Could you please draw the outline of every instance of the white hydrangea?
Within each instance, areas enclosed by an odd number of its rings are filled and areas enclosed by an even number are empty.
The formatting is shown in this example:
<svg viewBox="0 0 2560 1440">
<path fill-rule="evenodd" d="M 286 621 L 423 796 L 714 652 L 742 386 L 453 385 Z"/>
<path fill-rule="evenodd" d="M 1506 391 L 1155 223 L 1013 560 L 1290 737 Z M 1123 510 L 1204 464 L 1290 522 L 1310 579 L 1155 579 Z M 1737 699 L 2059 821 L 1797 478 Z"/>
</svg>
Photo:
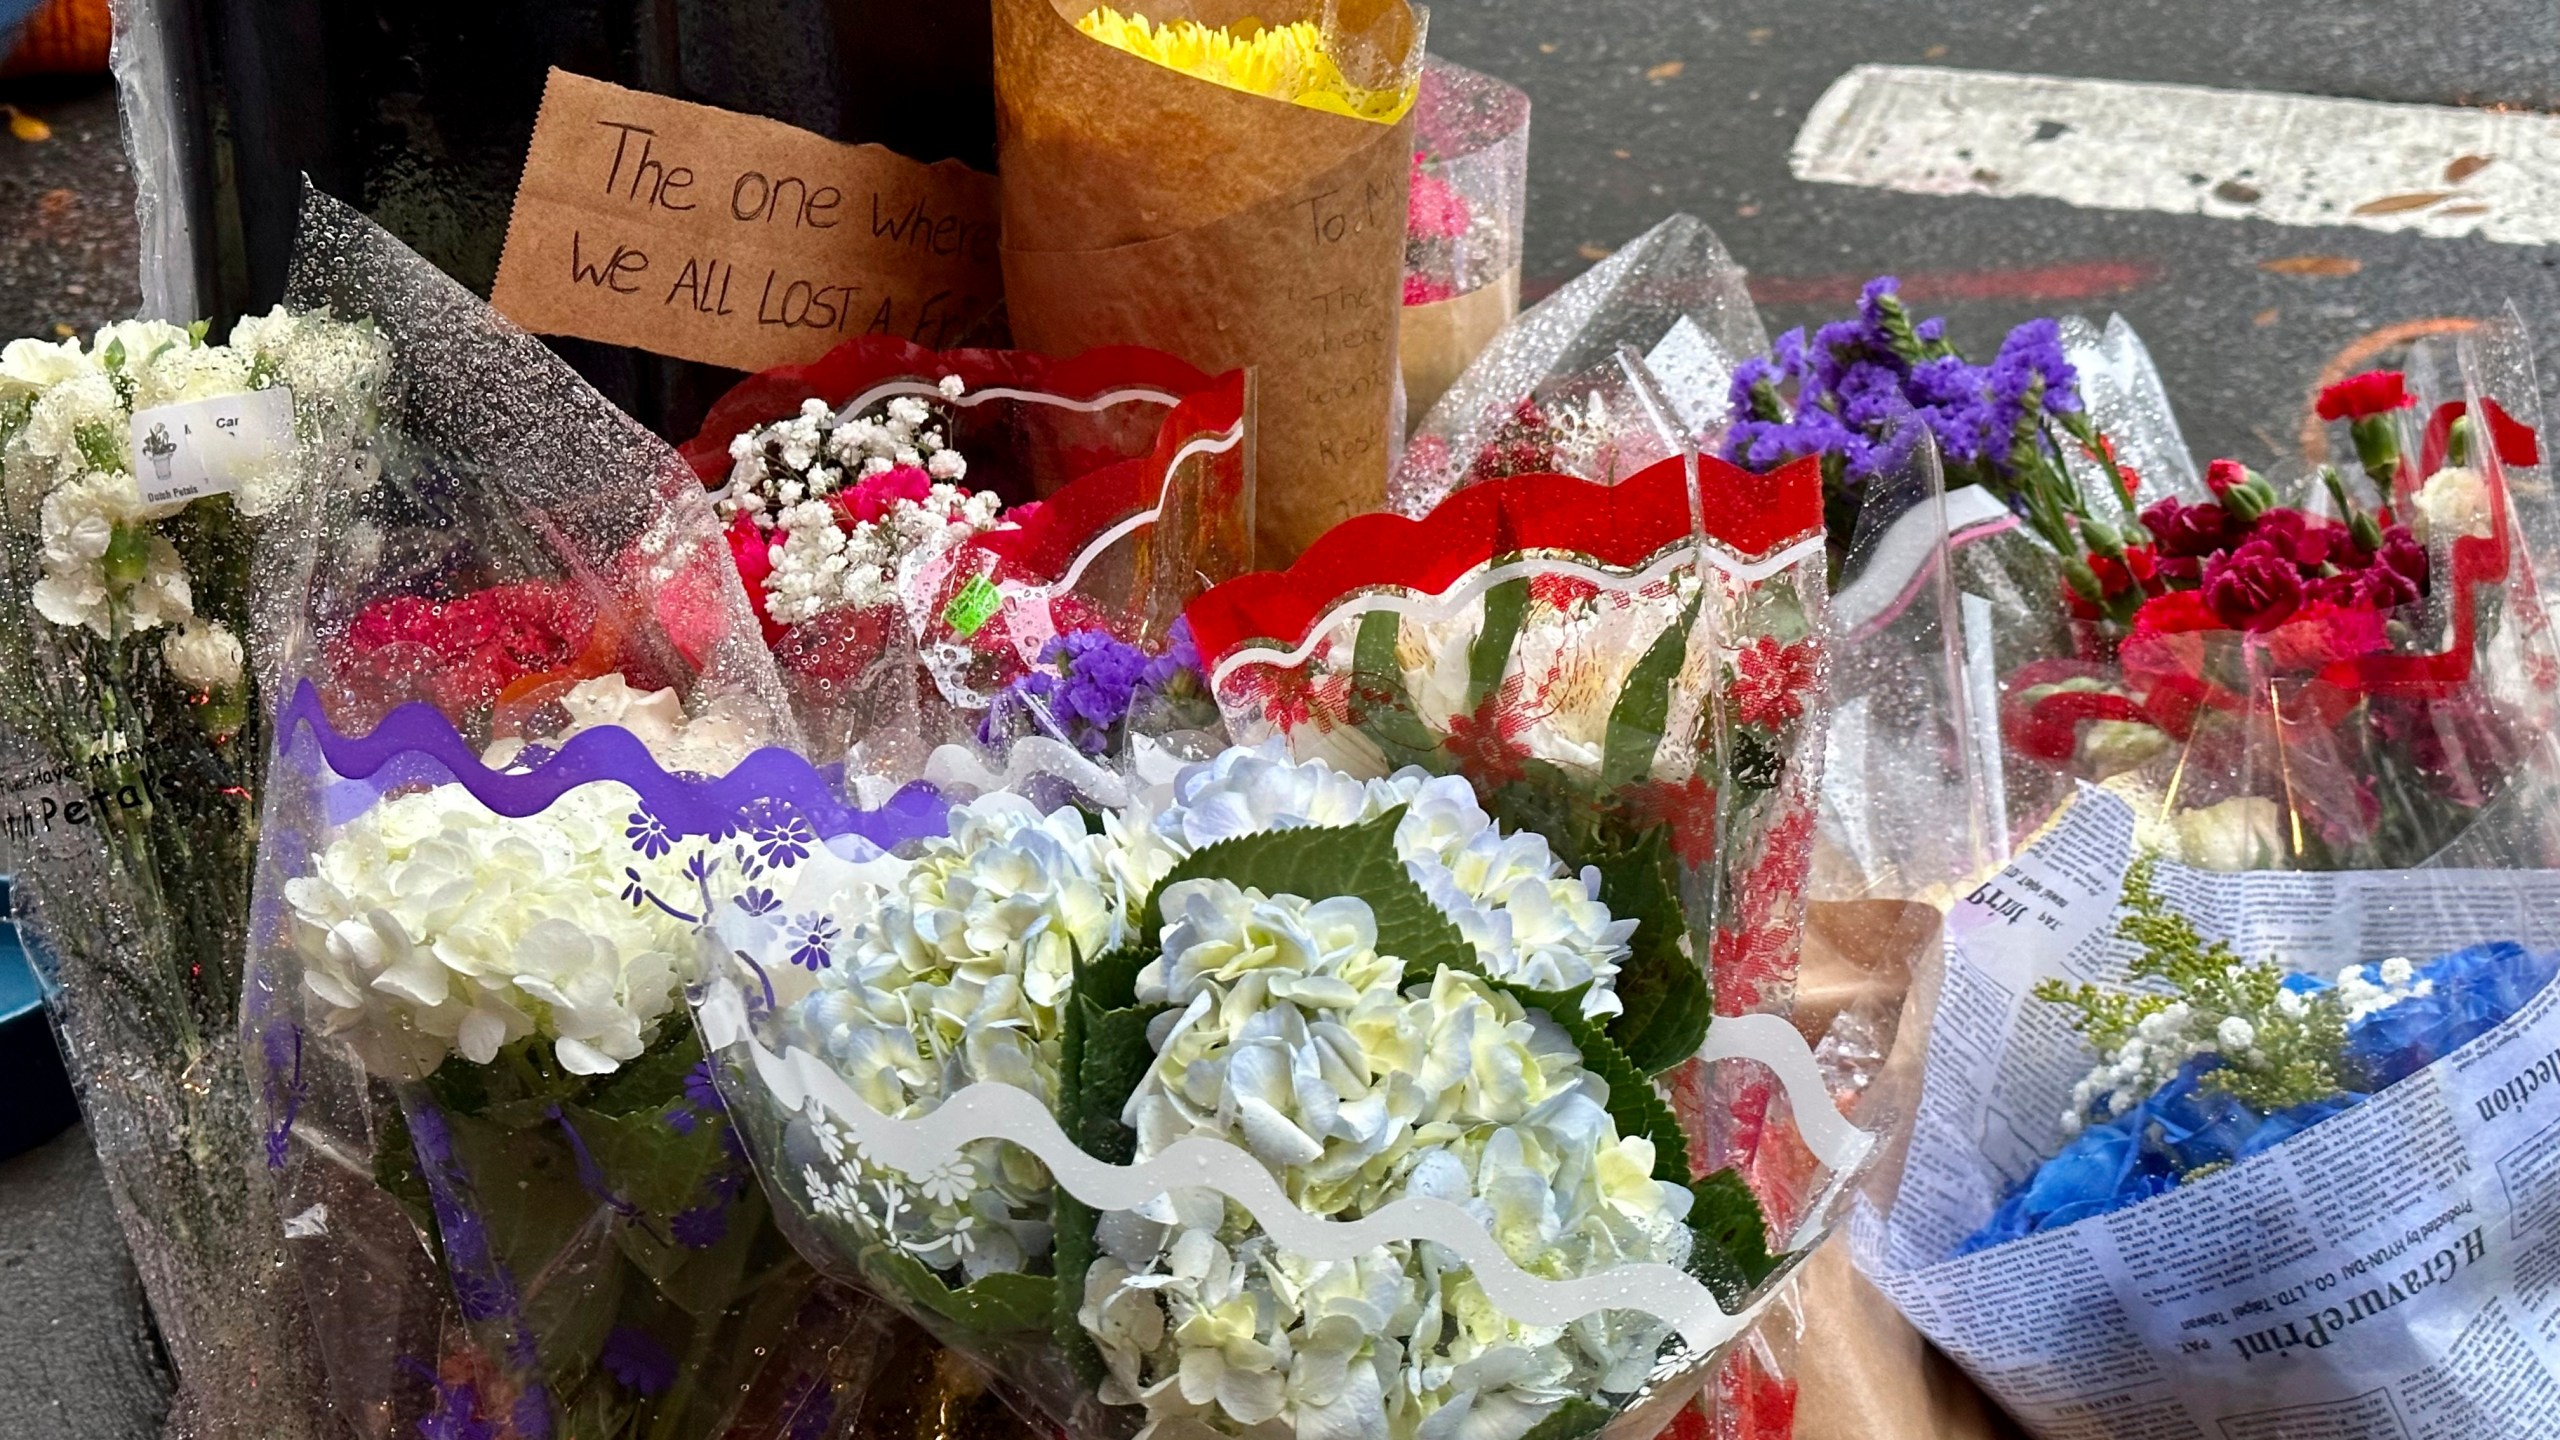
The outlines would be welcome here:
<svg viewBox="0 0 2560 1440">
<path fill-rule="evenodd" d="M 871 1107 L 895 1118 L 928 1113 L 958 1088 L 981 1080 L 1008 1083 L 1051 1102 L 1056 1095 L 1063 1010 L 1077 957 L 1096 957 L 1122 942 L 1132 911 L 1174 861 L 1169 849 L 1117 824 L 1095 836 L 1073 808 L 1042 816 L 1014 797 L 999 795 L 953 809 L 947 836 L 928 842 L 911 862 L 887 864 L 895 883 L 856 882 L 829 895 L 830 912 L 785 917 L 782 961 L 817 970 L 815 986 L 791 1011 L 796 1043 L 826 1057 Z M 1043 1168 L 1020 1149 L 989 1141 L 970 1147 L 964 1172 L 950 1177 L 939 1193 L 918 1193 L 883 1173 L 863 1175 L 878 1200 L 865 1205 L 871 1221 L 930 1266 L 978 1275 L 1017 1270 L 1046 1249 L 1050 1182 Z"/>
<path fill-rule="evenodd" d="M 1688 1191 L 1652 1179 L 1652 1144 L 1616 1133 L 1600 1083 L 1561 1029 L 1479 978 L 1451 969 L 1407 993 L 1400 960 L 1377 953 L 1375 918 L 1360 899 L 1266 896 L 1218 879 L 1168 886 L 1163 953 L 1138 978 L 1139 1000 L 1172 1007 L 1152 1027 L 1157 1057 L 1124 1111 L 1142 1161 L 1193 1135 L 1228 1139 L 1255 1153 L 1311 1214 L 1366 1214 L 1407 1195 L 1431 1196 L 1468 1209 L 1517 1263 L 1555 1279 L 1631 1262 L 1686 1260 Z M 1243 1230 L 1210 1197 L 1167 1200 L 1104 1232 L 1108 1253 L 1087 1276 L 1083 1320 L 1113 1372 L 1102 1399 L 1147 1406 L 1151 1426 L 1184 1419 L 1238 1432 L 1284 1416 L 1299 1437 L 1465 1436 L 1512 1440 L 1572 1395 L 1631 1391 L 1643 1380 L 1666 1330 L 1625 1316 L 1562 1327 L 1529 1326 L 1500 1313 L 1467 1270 L 1429 1244 L 1396 1243 L 1348 1262 L 1309 1262 Z"/>
<path fill-rule="evenodd" d="M 454 783 L 384 800 L 343 827 L 285 889 L 295 945 L 323 1032 L 346 1039 L 371 1072 L 400 1079 L 428 1074 L 451 1053 L 485 1065 L 507 1044 L 534 1036 L 548 1043 L 563 1070 L 584 1075 L 608 1073 L 640 1055 L 681 1003 L 680 987 L 695 948 L 691 925 L 661 910 L 623 898 L 629 867 L 662 895 L 690 894 L 679 851 L 649 857 L 627 839 L 639 808 L 634 791 L 614 781 L 577 786 L 535 815 L 499 816 Z"/>
<path fill-rule="evenodd" d="M 1394 839 L 1408 873 L 1476 949 L 1484 974 L 1533 989 L 1562 992 L 1588 983 L 1582 1012 L 1595 1019 L 1624 1009 L 1613 985 L 1637 922 L 1614 919 L 1600 901 L 1597 870 L 1568 874 L 1540 834 L 1500 831 L 1463 778 L 1432 775 L 1413 767 L 1364 784 L 1321 760 L 1291 761 L 1278 741 L 1263 746 L 1232 748 L 1177 779 L 1174 804 L 1155 822 L 1158 833 L 1183 853 L 1237 835 L 1302 826 L 1346 827 L 1406 806 Z"/>
<path fill-rule="evenodd" d="M 932 406 L 922 397 L 902 394 L 870 413 L 836 424 L 826 402 L 812 398 L 792 418 L 749 429 L 732 439 L 729 483 L 717 500 L 723 517 L 748 516 L 769 539 L 768 612 L 780 624 L 802 623 L 834 610 L 892 604 L 919 563 L 949 545 L 996 526 L 1001 505 L 995 494 L 963 488 L 968 463 L 935 424 Z M 873 520 L 853 520 L 827 502 L 839 490 L 904 466 L 924 471 L 931 483 L 922 499 L 896 498 Z M 966 393 L 958 377 L 944 377 L 937 392 L 948 401 Z"/>
</svg>

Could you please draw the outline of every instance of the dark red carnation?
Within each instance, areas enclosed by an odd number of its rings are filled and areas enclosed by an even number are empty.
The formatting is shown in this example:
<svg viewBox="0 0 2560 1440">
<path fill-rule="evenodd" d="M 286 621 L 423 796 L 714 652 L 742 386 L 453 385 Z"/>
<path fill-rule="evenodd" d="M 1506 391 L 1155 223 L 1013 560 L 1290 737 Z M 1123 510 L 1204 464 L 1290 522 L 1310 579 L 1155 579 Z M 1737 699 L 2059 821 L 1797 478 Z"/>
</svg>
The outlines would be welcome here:
<svg viewBox="0 0 2560 1440">
<path fill-rule="evenodd" d="M 2228 547 L 2238 537 L 2239 529 L 2226 509 L 2218 503 L 2185 504 L 2174 498 L 2163 499 L 2142 512 L 2143 524 L 2155 540 L 2159 555 L 2163 558 L 2201 559 Z"/>
<path fill-rule="evenodd" d="M 2285 622 L 2300 606 L 2304 598 L 2304 583 L 2294 562 L 2274 546 L 2254 540 L 2233 553 L 2206 562 L 2203 574 L 2203 595 L 2217 619 L 2234 629 L 2263 630 Z"/>
<path fill-rule="evenodd" d="M 2324 388 L 2318 395 L 2317 412 L 2320 418 L 2327 421 L 2364 419 L 2407 407 L 2415 403 L 2406 388 L 2405 377 L 2401 372 L 2376 370 L 2349 377 Z"/>
</svg>

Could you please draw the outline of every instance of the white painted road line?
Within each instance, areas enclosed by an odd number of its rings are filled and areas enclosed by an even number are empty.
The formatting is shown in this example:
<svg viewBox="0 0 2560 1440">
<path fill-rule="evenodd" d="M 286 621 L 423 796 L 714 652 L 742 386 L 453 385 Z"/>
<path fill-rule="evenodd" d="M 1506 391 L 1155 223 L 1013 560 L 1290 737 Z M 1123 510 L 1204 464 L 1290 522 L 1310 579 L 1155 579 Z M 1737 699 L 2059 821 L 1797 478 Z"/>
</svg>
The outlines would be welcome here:
<svg viewBox="0 0 2560 1440">
<path fill-rule="evenodd" d="M 1813 107 L 1796 139 L 1790 162 L 1798 179 L 1923 194 L 2045 197 L 2088 208 L 2192 214 L 2300 226 L 2346 226 L 2531 245 L 2560 243 L 2560 116 L 2195 87 L 1922 67 L 1868 65 L 1842 75 Z"/>
</svg>

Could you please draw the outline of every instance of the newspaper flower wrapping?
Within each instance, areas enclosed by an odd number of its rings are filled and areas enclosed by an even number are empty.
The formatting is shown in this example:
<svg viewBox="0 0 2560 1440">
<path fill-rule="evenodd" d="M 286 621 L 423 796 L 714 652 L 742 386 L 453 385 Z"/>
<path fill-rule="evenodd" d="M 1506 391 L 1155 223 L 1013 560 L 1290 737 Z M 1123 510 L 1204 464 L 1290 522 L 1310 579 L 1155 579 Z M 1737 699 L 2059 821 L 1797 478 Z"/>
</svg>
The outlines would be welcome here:
<svg viewBox="0 0 2560 1440">
<path fill-rule="evenodd" d="M 669 894 L 713 871 L 719 857 L 652 818 L 671 813 L 693 838 L 738 825 L 741 846 L 768 843 L 718 788 L 680 777 L 730 772 L 759 743 L 793 736 L 783 693 L 700 487 L 674 454 L 592 393 L 550 353 L 359 217 L 316 197 L 306 214 L 294 295 L 370 321 L 391 357 L 382 474 L 369 490 L 308 492 L 269 531 L 257 637 L 272 688 L 288 690 L 263 797 L 256 918 L 242 1024 L 262 1064 L 266 1164 L 340 1405 L 425 1434 L 840 1434 L 826 1331 L 836 1307 L 771 1222 L 685 1015 L 683 986 L 697 968 L 689 916 L 632 903 L 644 885 Z"/>
<path fill-rule="evenodd" d="M 1249 552 L 1252 490 L 1249 404 L 1241 373 L 1213 379 L 1166 354 L 1124 347 L 1061 360 L 997 350 L 928 351 L 888 337 L 861 337 L 814 363 L 751 376 L 715 405 L 686 452 L 726 519 L 731 550 L 813 741 L 829 753 L 865 744 L 871 770 L 916 764 L 896 747 L 969 741 L 1004 688 L 1099 636 L 1161 656 L 1181 606 L 1200 587 L 1241 569 Z"/>
</svg>

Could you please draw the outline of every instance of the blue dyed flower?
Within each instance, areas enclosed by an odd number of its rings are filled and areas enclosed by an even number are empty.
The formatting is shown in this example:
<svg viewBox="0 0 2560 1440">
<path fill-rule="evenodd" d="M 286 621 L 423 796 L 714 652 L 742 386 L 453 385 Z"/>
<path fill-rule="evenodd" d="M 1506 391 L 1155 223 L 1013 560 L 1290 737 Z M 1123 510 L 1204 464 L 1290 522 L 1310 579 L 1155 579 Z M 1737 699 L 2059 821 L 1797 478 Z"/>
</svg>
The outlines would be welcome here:
<svg viewBox="0 0 2560 1440">
<path fill-rule="evenodd" d="M 686 1099 L 698 1109 L 714 1113 L 725 1113 L 725 1104 L 718 1090 L 711 1060 L 705 1058 L 688 1071 L 683 1081 L 683 1091 Z"/>
<path fill-rule="evenodd" d="M 2134 1204 L 2175 1187 L 2199 1170 L 2243 1162 L 2354 1106 L 2503 1024 L 2560 975 L 2560 950 L 2536 954 L 2511 941 L 2470 947 L 2441 957 L 2416 970 L 2417 992 L 2350 1024 L 2343 1059 L 2350 1082 L 2364 1088 L 2264 1114 L 2208 1082 L 2221 1058 L 2199 1055 L 2128 1114 L 2091 1125 L 2012 1191 L 1989 1221 L 1960 1247 L 1967 1254 Z M 2329 988 L 2327 981 L 2299 974 L 2286 977 L 2286 989 L 2308 992 Z"/>
</svg>

